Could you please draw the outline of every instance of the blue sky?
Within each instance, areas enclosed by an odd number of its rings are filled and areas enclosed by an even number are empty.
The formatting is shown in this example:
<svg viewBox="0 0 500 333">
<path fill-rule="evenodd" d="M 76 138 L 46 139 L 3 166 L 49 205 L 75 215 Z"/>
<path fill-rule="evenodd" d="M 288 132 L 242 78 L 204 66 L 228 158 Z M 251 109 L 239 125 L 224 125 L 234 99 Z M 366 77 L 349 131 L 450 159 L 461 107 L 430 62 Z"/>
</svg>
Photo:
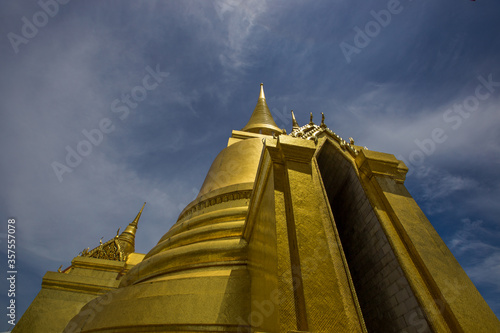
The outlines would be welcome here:
<svg viewBox="0 0 500 333">
<path fill-rule="evenodd" d="M 56 7 L 51 0 L 38 2 L 0 1 L 0 109 L 2 117 L 0 147 L 3 154 L 0 167 L 0 255 L 6 255 L 7 218 L 16 218 L 18 272 L 17 289 L 18 316 L 24 311 L 38 292 L 44 272 L 67 266 L 82 249 L 99 245 L 99 238 L 109 239 L 130 223 L 146 200 L 136 240 L 136 250 L 145 254 L 174 223 L 183 207 L 194 199 L 215 156 L 224 148 L 232 129 L 242 129 L 256 104 L 260 83 L 264 82 L 267 101 L 278 127 L 291 130 L 290 108 L 294 110 L 300 126 L 307 122 L 311 111 L 318 122 L 324 111 L 327 126 L 345 139 L 353 137 L 357 144 L 404 159 L 411 169 L 405 184 L 496 314 L 500 315 L 500 184 L 499 177 L 500 155 L 500 40 L 498 36 L 500 3 L 486 0 L 400 1 L 187 1 L 69 1 Z M 69 150 L 79 150 L 86 154 L 70 168 L 65 160 Z M 90 148 L 82 142 L 99 127 L 101 131 Z M 57 177 L 53 164 L 67 166 Z M 3 320 L 0 330 L 10 328 Z M 6 304 L 5 292 L 0 301 Z"/>
</svg>

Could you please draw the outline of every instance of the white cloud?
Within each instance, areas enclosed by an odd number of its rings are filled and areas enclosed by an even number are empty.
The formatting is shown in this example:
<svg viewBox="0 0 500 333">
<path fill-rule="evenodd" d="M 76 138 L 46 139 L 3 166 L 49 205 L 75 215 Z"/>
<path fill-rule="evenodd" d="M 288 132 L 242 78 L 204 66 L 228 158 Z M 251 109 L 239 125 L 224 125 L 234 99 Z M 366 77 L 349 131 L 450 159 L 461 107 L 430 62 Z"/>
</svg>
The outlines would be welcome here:
<svg viewBox="0 0 500 333">
<path fill-rule="evenodd" d="M 251 63 L 247 56 L 247 52 L 255 48 L 252 41 L 256 36 L 253 36 L 255 26 L 259 25 L 258 20 L 259 16 L 266 11 L 267 5 L 267 1 L 245 1 L 243 2 L 235 0 L 220 0 L 213 3 L 216 12 L 219 20 L 224 25 L 226 36 L 225 41 L 226 51 L 219 54 L 219 58 L 223 66 L 237 71 L 243 69 Z"/>
<path fill-rule="evenodd" d="M 477 185 L 474 179 L 461 176 L 455 176 L 443 170 L 432 168 L 424 170 L 425 174 L 417 175 L 420 179 L 420 183 L 423 190 L 423 194 L 422 196 L 424 200 L 436 200 L 434 199 L 449 197 L 453 192 L 470 189 Z"/>
<path fill-rule="evenodd" d="M 500 281 L 498 278 L 500 275 L 500 248 L 496 247 L 491 247 L 492 253 L 485 258 L 481 258 L 477 264 L 470 266 L 466 268 L 468 274 L 470 278 L 478 283 L 487 285 L 493 287 L 495 291 L 500 292 Z"/>
<path fill-rule="evenodd" d="M 461 222 L 461 226 L 450 238 L 449 245 L 451 250 L 459 257 L 466 256 L 469 258 L 468 262 L 465 268 L 469 276 L 478 283 L 489 283 L 493 285 L 500 291 L 500 280 L 497 279 L 500 274 L 500 247 L 497 245 L 500 238 L 500 234 L 494 232 L 489 228 L 485 228 L 483 221 L 479 220 L 473 221 L 464 218 Z M 485 241 L 489 239 L 492 241 Z"/>
</svg>

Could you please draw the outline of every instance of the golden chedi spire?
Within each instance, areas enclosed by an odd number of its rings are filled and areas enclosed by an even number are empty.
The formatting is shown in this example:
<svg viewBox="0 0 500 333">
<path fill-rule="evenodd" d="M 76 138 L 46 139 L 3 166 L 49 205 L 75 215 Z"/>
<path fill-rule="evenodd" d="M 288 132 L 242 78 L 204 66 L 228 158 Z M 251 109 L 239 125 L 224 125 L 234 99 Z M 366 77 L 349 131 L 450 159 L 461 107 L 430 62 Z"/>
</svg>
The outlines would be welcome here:
<svg viewBox="0 0 500 333">
<path fill-rule="evenodd" d="M 276 124 L 272 116 L 266 101 L 263 87 L 263 83 L 261 83 L 260 88 L 260 92 L 258 101 L 256 106 L 248 122 L 245 127 L 241 130 L 254 133 L 260 133 L 268 135 L 277 134 L 282 134 L 283 132 Z"/>
<path fill-rule="evenodd" d="M 135 252 L 135 237 L 138 225 L 138 222 L 141 216 L 143 210 L 145 206 L 146 202 L 145 201 L 142 207 L 136 217 L 126 228 L 119 236 L 118 239 L 123 255 L 127 256 L 131 253 Z"/>
</svg>

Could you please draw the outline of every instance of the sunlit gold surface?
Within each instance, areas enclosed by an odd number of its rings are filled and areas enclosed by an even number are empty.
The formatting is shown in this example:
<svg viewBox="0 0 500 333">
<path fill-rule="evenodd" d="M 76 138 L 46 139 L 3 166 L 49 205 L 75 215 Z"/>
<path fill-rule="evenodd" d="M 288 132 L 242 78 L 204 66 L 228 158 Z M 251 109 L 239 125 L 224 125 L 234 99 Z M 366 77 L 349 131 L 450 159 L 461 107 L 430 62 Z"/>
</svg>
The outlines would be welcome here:
<svg viewBox="0 0 500 333">
<path fill-rule="evenodd" d="M 236 184 L 253 182 L 257 169 L 262 148 L 262 141 L 258 138 L 253 139 L 243 140 L 231 145 L 221 151 L 214 161 L 207 175 L 198 195 L 199 197 L 217 189 Z"/>
<path fill-rule="evenodd" d="M 349 281 L 349 272 L 332 225 L 333 221 L 328 209 L 328 205 L 320 189 L 319 178 L 310 161 L 315 151 L 314 142 L 281 136 L 276 140 L 266 140 L 266 151 L 260 166 L 244 232 L 245 239 L 249 242 L 249 265 L 252 282 L 252 311 L 259 311 L 260 304 L 271 304 L 275 309 L 259 328 L 264 331 L 273 332 L 286 332 L 294 330 L 316 332 L 365 332 L 364 323 L 357 304 L 355 293 Z"/>
<path fill-rule="evenodd" d="M 103 294 L 116 290 L 119 284 L 119 278 L 138 262 L 142 261 L 143 254 L 131 253 L 126 261 L 121 261 L 78 256 L 74 258 L 70 266 L 62 272 L 47 272 L 43 278 L 41 290 L 15 327 L 13 332 L 41 333 L 62 332 L 70 323 L 71 319 L 79 314 L 82 307 L 90 301 Z M 96 313 L 94 308 L 86 314 Z"/>
</svg>

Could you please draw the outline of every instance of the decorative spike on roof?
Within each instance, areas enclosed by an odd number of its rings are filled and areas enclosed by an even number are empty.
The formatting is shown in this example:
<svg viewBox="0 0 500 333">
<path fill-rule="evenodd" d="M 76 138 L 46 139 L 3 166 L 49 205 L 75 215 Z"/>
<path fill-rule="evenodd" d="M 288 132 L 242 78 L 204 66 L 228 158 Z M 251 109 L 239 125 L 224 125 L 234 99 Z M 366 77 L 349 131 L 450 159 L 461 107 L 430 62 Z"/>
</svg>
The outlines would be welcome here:
<svg viewBox="0 0 500 333">
<path fill-rule="evenodd" d="M 299 128 L 300 127 L 297 122 L 295 116 L 293 112 L 293 110 L 291 110 L 292 118 L 292 131 Z"/>
<path fill-rule="evenodd" d="M 118 229 L 116 236 L 107 242 L 103 243 L 101 238 L 99 242 L 99 246 L 98 246 L 91 250 L 88 248 L 84 249 L 79 255 L 79 256 L 110 260 L 122 261 L 126 261 L 128 255 L 124 253 L 124 252 L 119 240 L 119 233 L 120 229 Z"/>
<path fill-rule="evenodd" d="M 145 201 L 142 207 L 136 217 L 133 221 L 133 222 L 130 223 L 129 226 L 135 226 L 137 229 L 138 225 L 138 222 L 141 216 L 143 210 L 145 206 L 146 202 Z"/>
<path fill-rule="evenodd" d="M 107 242 L 103 243 L 101 238 L 99 246 L 89 251 L 89 248 L 83 250 L 79 255 L 84 256 L 101 259 L 122 261 L 126 261 L 129 254 L 135 252 L 135 236 L 139 220 L 146 203 L 145 202 L 136 217 L 120 235 L 120 228 L 119 228 L 115 237 Z"/>
<path fill-rule="evenodd" d="M 322 112 L 322 120 L 320 126 L 314 124 L 313 119 L 313 115 L 311 111 L 310 116 L 310 120 L 309 124 L 300 127 L 296 121 L 292 110 L 292 117 L 293 123 L 292 132 L 288 135 L 290 136 L 307 140 L 312 140 L 317 142 L 320 137 L 327 136 L 333 139 L 338 142 L 343 149 L 347 149 L 351 154 L 351 155 L 356 156 L 359 152 L 354 146 L 354 140 L 350 140 L 350 142 L 348 142 L 343 139 L 338 135 L 329 129 L 324 122 L 325 118 L 324 114 Z"/>
<path fill-rule="evenodd" d="M 129 224 L 119 237 L 120 243 L 125 253 L 129 254 L 135 251 L 135 236 L 138 226 L 138 222 L 141 216 L 143 210 L 145 206 L 146 202 L 145 201 L 141 209 L 134 220 Z"/>
<path fill-rule="evenodd" d="M 263 83 L 261 83 L 260 88 L 260 92 L 258 101 L 256 106 L 247 124 L 243 127 L 242 131 L 245 131 L 255 133 L 260 133 L 268 135 L 277 134 L 283 134 L 283 132 L 276 124 L 267 105 L 266 101 L 263 87 Z"/>
</svg>

